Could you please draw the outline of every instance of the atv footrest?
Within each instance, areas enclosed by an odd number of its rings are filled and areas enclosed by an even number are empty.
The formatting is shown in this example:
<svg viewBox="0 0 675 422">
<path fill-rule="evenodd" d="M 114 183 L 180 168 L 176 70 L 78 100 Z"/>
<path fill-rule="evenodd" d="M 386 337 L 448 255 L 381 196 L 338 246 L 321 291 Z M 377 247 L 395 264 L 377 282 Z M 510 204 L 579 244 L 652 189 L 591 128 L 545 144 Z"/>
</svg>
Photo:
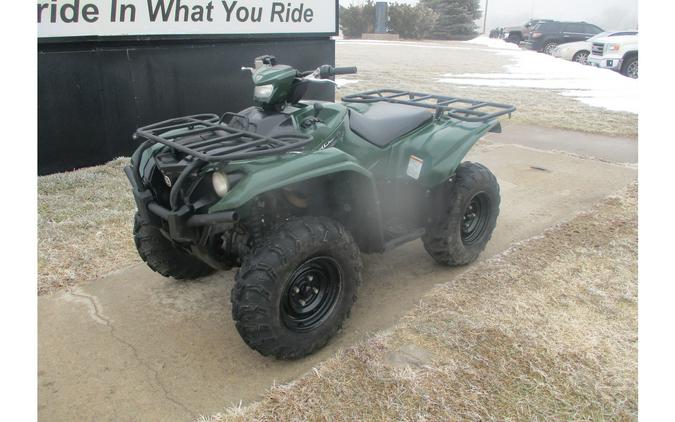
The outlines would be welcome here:
<svg viewBox="0 0 675 422">
<path fill-rule="evenodd" d="M 423 228 L 418 228 L 397 237 L 391 238 L 385 241 L 384 250 L 387 251 L 397 247 L 401 245 L 415 240 L 421 237 L 425 234 L 426 230 Z"/>
<path fill-rule="evenodd" d="M 397 218 L 395 218 L 388 221 L 384 226 L 384 232 L 385 250 L 390 250 L 402 244 L 415 240 L 425 234 L 425 229 L 420 227 L 415 227 Z"/>
</svg>

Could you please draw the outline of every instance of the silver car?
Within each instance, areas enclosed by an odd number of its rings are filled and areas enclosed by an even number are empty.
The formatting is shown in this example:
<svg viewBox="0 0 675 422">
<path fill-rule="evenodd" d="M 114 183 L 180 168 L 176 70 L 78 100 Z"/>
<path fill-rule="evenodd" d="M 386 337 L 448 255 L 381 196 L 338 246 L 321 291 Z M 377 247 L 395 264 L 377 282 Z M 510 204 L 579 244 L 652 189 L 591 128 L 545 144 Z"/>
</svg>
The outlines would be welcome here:
<svg viewBox="0 0 675 422">
<path fill-rule="evenodd" d="M 585 41 L 574 42 L 562 44 L 557 47 L 553 50 L 552 55 L 555 57 L 577 62 L 583 64 L 587 64 L 588 57 L 590 54 L 592 47 L 593 40 L 605 37 L 610 37 L 628 35 L 638 35 L 638 30 L 625 30 L 623 31 L 619 31 L 603 32 L 596 35 Z"/>
</svg>

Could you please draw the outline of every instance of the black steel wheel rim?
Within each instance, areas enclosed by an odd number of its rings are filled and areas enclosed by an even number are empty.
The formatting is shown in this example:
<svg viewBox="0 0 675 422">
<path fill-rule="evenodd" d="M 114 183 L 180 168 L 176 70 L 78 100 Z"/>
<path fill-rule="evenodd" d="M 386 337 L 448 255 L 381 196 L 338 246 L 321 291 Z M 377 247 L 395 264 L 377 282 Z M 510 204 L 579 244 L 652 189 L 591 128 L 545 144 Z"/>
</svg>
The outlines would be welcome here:
<svg viewBox="0 0 675 422">
<path fill-rule="evenodd" d="M 488 224 L 489 214 L 489 197 L 485 192 L 481 192 L 474 195 L 469 202 L 464 212 L 461 224 L 461 236 L 462 242 L 466 245 L 470 245 L 475 243 L 481 239 Z"/>
<path fill-rule="evenodd" d="M 293 331 L 302 332 L 313 330 L 323 324 L 333 311 L 338 300 L 342 286 L 343 277 L 340 264 L 333 258 L 326 256 L 317 256 L 302 263 L 291 275 L 282 297 L 281 316 L 286 326 Z"/>
</svg>

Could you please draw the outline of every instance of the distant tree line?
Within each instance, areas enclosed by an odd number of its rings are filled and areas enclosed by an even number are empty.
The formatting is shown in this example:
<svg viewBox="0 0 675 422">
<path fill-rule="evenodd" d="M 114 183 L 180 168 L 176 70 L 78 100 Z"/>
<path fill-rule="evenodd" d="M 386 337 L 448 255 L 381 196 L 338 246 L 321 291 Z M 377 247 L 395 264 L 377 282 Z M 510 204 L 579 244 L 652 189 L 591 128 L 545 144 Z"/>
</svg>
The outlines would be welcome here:
<svg viewBox="0 0 675 422">
<path fill-rule="evenodd" d="M 403 38 L 418 39 L 426 38 L 441 39 L 468 39 L 476 37 L 478 28 L 474 21 L 482 17 L 482 13 L 479 7 L 479 0 L 421 0 L 415 5 L 393 3 L 388 6 L 388 32 L 397 33 Z M 375 4 L 373 0 L 367 0 L 363 3 L 346 7 L 340 7 L 340 26 L 345 37 L 359 37 L 364 33 L 372 33 L 374 28 Z"/>
</svg>

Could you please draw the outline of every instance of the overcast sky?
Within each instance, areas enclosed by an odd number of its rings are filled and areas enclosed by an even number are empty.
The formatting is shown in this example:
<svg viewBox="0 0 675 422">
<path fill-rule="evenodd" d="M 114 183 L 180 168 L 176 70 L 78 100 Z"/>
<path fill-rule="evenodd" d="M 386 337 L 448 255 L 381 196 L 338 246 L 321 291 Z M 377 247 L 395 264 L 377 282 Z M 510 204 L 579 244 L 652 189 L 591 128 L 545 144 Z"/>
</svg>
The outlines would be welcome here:
<svg viewBox="0 0 675 422">
<path fill-rule="evenodd" d="M 595 24 L 606 30 L 633 29 L 637 27 L 638 5 L 638 0 L 489 0 L 489 6 L 487 20 L 487 29 L 496 27 L 522 25 L 531 17 L 564 20 L 584 21 Z M 341 4 L 346 6 L 352 3 L 360 3 L 360 0 L 339 0 Z M 419 0 L 399 0 L 400 3 L 416 4 Z M 481 0 L 481 8 L 485 8 L 485 0 Z M 481 21 L 479 26 L 483 26 Z"/>
</svg>

